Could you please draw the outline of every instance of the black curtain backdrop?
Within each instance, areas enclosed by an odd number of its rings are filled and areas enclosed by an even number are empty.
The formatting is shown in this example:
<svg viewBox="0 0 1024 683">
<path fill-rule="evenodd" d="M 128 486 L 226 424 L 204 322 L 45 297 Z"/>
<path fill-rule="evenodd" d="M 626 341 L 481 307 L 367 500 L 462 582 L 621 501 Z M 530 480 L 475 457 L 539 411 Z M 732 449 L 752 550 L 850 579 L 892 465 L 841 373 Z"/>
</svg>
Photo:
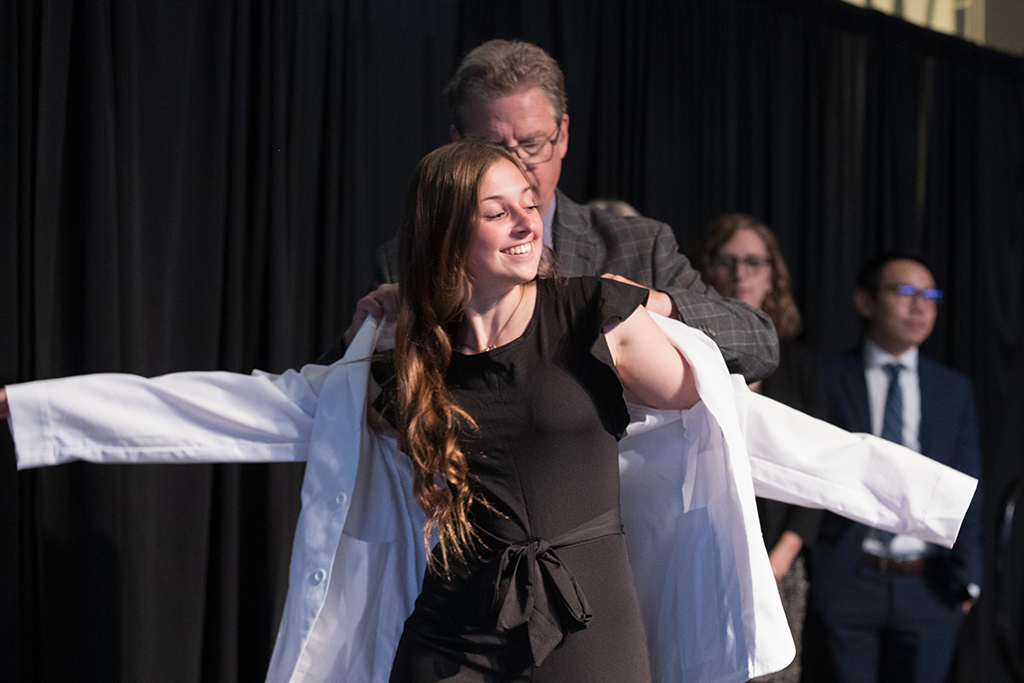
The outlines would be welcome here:
<svg viewBox="0 0 1024 683">
<path fill-rule="evenodd" d="M 792 273 L 809 340 L 827 354 L 854 343 L 860 330 L 849 299 L 858 265 L 880 247 L 911 247 L 928 253 L 947 298 L 925 353 L 974 378 L 983 443 L 986 546 L 989 565 L 1001 498 L 1024 467 L 1024 362 L 1019 354 L 1024 321 L 1024 61 L 831 0 L 535 1 L 460 2 L 456 0 L 49 1 L 3 0 L 0 14 L 0 384 L 107 370 L 152 375 L 185 369 L 282 370 L 314 360 L 346 326 L 356 301 L 371 286 L 373 248 L 394 233 L 406 183 L 418 158 L 447 139 L 448 119 L 439 93 L 463 53 L 490 37 L 523 38 L 549 49 L 565 70 L 571 114 L 570 142 L 561 187 L 576 200 L 617 196 L 673 226 L 684 249 L 693 245 L 704 223 L 723 211 L 744 210 L 762 218 L 777 232 Z M 10 439 L 2 434 L 0 452 L 0 681 L 219 682 L 263 680 L 283 602 L 302 465 L 67 466 L 17 473 Z M 993 645 L 994 595 L 989 590 L 966 622 L 956 680 L 1009 681 Z"/>
</svg>

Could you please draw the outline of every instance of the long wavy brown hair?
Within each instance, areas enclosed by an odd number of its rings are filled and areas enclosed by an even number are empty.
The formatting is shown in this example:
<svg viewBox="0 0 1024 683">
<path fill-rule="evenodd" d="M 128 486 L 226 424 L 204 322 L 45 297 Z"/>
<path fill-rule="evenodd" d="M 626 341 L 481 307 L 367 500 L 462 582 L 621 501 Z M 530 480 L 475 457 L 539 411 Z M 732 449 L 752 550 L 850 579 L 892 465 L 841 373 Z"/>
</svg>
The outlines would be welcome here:
<svg viewBox="0 0 1024 683">
<path fill-rule="evenodd" d="M 792 295 L 790 276 L 775 235 L 765 224 L 744 213 L 731 213 L 718 216 L 706 227 L 703 240 L 696 259 L 703 281 L 711 283 L 713 262 L 722 246 L 732 238 L 739 229 L 749 229 L 759 236 L 766 247 L 771 274 L 772 289 L 767 295 L 761 307 L 773 321 L 780 341 L 798 337 L 802 329 L 802 319 Z"/>
<path fill-rule="evenodd" d="M 498 146 L 465 139 L 440 148 L 424 157 L 415 171 L 406 200 L 405 212 L 399 235 L 399 308 L 394 359 L 398 390 L 399 448 L 411 457 L 414 465 L 414 495 L 427 516 L 423 542 L 428 546 L 433 531 L 438 533 L 441 566 L 446 572 L 451 561 L 463 562 L 474 553 L 479 540 L 467 516 L 471 505 L 477 500 L 466 458 L 459 445 L 459 434 L 476 428 L 471 417 L 454 402 L 443 381 L 452 356 L 452 339 L 465 314 L 464 304 L 473 288 L 468 268 L 468 255 L 479 219 L 479 193 L 486 171 L 503 158 L 523 170 L 517 158 Z M 431 555 L 432 564 L 438 561 L 437 553 Z"/>
</svg>

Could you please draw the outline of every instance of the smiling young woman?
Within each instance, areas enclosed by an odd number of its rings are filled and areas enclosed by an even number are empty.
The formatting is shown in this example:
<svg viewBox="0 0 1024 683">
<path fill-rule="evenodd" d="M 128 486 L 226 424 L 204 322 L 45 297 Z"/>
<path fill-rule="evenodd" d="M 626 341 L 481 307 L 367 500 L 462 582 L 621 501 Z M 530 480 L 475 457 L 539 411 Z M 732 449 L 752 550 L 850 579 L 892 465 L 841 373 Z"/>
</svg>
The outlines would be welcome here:
<svg viewBox="0 0 1024 683">
<path fill-rule="evenodd" d="M 651 680 L 643 631 L 619 516 L 617 443 L 629 421 L 623 394 L 654 408 L 685 408 L 698 401 L 690 367 L 642 307 L 648 290 L 602 278 L 537 279 L 543 242 L 535 192 L 519 160 L 502 148 L 468 140 L 450 144 L 426 156 L 414 176 L 399 239 L 399 311 L 394 356 L 374 364 L 383 394 L 377 404 L 399 432 L 399 447 L 414 460 L 416 498 L 427 514 L 425 539 L 438 535 L 421 593 L 402 633 L 391 681 L 482 680 L 612 680 L 637 683 Z"/>
<path fill-rule="evenodd" d="M 466 304 L 466 323 L 463 327 L 465 338 L 460 338 L 459 348 L 465 352 L 491 351 L 505 340 L 519 337 L 525 327 L 537 291 L 530 283 L 536 278 L 542 255 L 542 226 L 536 203 L 535 192 L 520 168 L 510 160 L 500 159 L 488 169 L 481 181 L 479 216 L 468 256 L 468 269 L 473 288 Z M 527 298 L 527 307 L 521 306 Z"/>
</svg>

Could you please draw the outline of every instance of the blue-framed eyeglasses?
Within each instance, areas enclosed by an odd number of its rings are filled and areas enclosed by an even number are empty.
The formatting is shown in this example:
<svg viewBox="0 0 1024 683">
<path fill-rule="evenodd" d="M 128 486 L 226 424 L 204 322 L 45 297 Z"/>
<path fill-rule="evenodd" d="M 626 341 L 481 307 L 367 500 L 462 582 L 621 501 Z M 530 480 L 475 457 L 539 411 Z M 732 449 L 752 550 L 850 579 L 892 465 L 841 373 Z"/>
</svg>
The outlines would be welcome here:
<svg viewBox="0 0 1024 683">
<path fill-rule="evenodd" d="M 886 289 L 901 297 L 914 297 L 920 300 L 933 302 L 937 304 L 940 303 L 943 297 L 943 292 L 935 288 L 927 288 L 921 289 L 907 283 L 898 282 L 886 288 Z"/>
</svg>

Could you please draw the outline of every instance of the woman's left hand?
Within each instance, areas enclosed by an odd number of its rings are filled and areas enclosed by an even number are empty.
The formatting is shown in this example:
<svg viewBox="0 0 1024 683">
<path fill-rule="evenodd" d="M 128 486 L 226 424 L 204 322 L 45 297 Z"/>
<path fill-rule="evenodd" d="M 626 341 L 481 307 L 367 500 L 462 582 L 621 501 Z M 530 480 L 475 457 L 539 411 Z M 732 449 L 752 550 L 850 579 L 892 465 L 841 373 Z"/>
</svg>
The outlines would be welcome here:
<svg viewBox="0 0 1024 683">
<path fill-rule="evenodd" d="M 788 572 L 792 563 L 799 554 L 803 545 L 803 539 L 793 531 L 786 530 L 769 553 L 769 559 L 775 579 L 779 582 Z"/>
</svg>

